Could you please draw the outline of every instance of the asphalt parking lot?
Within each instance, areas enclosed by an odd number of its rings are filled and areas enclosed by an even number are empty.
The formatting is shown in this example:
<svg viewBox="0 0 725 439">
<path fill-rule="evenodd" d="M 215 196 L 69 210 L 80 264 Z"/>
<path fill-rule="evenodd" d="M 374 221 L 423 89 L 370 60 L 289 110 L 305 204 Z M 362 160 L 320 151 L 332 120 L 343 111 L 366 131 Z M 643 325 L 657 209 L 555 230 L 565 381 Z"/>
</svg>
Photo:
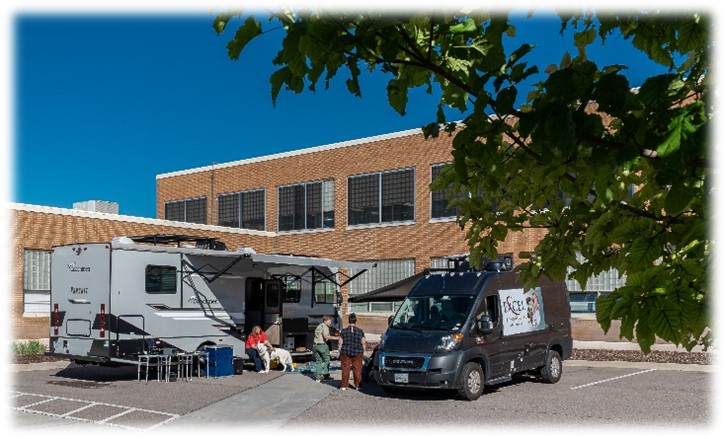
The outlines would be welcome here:
<svg viewBox="0 0 725 439">
<path fill-rule="evenodd" d="M 452 392 L 413 392 L 387 394 L 373 382 L 359 391 L 338 389 L 340 372 L 334 369 L 330 383 L 315 383 L 311 374 L 272 372 L 268 374 L 246 373 L 224 378 L 194 378 L 190 381 L 164 382 L 138 380 L 135 367 L 107 368 L 92 366 L 82 367 L 60 363 L 43 370 L 14 371 L 10 388 L 10 416 L 15 427 L 22 430 L 71 429 L 138 430 L 198 429 L 245 426 L 249 428 L 310 429 L 320 425 L 396 427 L 492 426 L 525 428 L 535 426 L 591 427 L 595 426 L 642 427 L 710 427 L 713 422 L 713 394 L 714 366 L 678 365 L 669 364 L 567 361 L 562 379 L 555 385 L 524 379 L 489 387 L 478 401 L 458 400 Z"/>
</svg>

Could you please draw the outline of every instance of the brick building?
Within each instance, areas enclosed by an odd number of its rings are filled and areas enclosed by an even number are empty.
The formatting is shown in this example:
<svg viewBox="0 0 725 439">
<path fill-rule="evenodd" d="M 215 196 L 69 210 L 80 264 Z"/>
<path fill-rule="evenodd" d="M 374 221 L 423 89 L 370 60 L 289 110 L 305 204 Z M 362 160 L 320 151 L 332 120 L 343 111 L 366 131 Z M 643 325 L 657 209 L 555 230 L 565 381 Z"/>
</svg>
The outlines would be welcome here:
<svg viewBox="0 0 725 439">
<path fill-rule="evenodd" d="M 353 261 L 370 261 L 378 263 L 378 268 L 350 285 L 349 294 L 359 294 L 393 282 L 440 263 L 441 257 L 468 252 L 465 235 L 455 220 L 455 212 L 449 208 L 442 192 L 430 193 L 429 184 L 442 167 L 451 160 L 452 138 L 447 136 L 426 140 L 418 129 L 262 157 L 157 175 L 157 218 L 255 228 L 277 233 L 272 240 L 272 253 L 298 254 Z M 522 250 L 532 250 L 545 232 L 537 229 L 511 235 L 498 251 L 517 253 Z M 391 304 L 356 305 L 356 311 L 392 311 Z"/>
<path fill-rule="evenodd" d="M 158 175 L 157 180 L 156 219 L 14 204 L 10 206 L 12 234 L 12 325 L 16 338 L 42 338 L 47 337 L 49 277 L 49 250 L 53 245 L 110 240 L 113 236 L 128 236 L 157 233 L 175 233 L 213 236 L 226 243 L 228 248 L 251 247 L 258 252 L 315 256 L 340 260 L 377 262 L 377 268 L 359 277 L 343 291 L 343 312 L 353 310 L 365 317 L 360 325 L 376 332 L 383 329 L 385 320 L 394 310 L 394 303 L 351 304 L 348 310 L 347 295 L 361 294 L 409 276 L 426 268 L 440 266 L 445 256 L 469 252 L 460 228 L 442 193 L 430 191 L 429 184 L 445 164 L 451 161 L 452 138 L 447 136 L 425 140 L 420 129 L 396 133 Z M 510 234 L 498 251 L 516 255 L 521 251 L 532 250 L 545 231 L 534 229 Z M 602 291 L 611 290 L 617 279 L 616 273 L 604 273 L 593 289 Z M 574 283 L 569 283 L 570 290 L 581 289 Z"/>
</svg>

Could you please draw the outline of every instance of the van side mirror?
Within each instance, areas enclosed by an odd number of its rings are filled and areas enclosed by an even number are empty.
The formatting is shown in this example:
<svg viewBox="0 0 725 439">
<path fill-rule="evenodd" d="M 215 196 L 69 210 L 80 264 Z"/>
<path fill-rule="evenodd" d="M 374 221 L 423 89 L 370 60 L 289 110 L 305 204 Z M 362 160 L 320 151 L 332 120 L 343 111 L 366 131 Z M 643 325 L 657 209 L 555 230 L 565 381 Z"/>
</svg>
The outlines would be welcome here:
<svg viewBox="0 0 725 439">
<path fill-rule="evenodd" d="M 390 315 L 387 321 L 389 327 L 393 321 L 394 317 L 394 315 Z"/>
<path fill-rule="evenodd" d="M 489 334 L 493 332 L 493 323 L 490 316 L 486 315 L 482 315 L 477 322 L 477 328 L 480 333 L 485 334 Z"/>
</svg>

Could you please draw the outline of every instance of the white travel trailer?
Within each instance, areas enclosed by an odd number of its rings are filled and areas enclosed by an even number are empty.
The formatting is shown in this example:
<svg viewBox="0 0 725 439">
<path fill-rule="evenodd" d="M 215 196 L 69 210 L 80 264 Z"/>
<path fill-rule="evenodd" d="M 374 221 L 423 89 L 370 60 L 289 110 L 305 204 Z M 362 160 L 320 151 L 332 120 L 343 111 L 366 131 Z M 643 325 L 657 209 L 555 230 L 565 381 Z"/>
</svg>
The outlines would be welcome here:
<svg viewBox="0 0 725 439">
<path fill-rule="evenodd" d="M 372 264 L 334 261 L 320 258 L 256 253 L 250 249 L 227 251 L 222 243 L 213 239 L 178 235 L 152 235 L 132 238 L 114 238 L 111 242 L 74 244 L 53 247 L 51 259 L 51 307 L 49 355 L 67 358 L 81 364 L 87 363 L 109 365 L 137 363 L 139 355 L 153 351 L 170 352 L 195 352 L 210 346 L 232 346 L 234 357 L 245 359 L 244 338 L 254 325 L 261 325 L 273 345 L 284 347 L 296 355 L 310 355 L 314 328 L 322 321 L 322 315 L 331 315 L 338 328 L 341 323 L 339 288 L 353 279 L 338 270 L 353 268 L 367 270 Z"/>
</svg>

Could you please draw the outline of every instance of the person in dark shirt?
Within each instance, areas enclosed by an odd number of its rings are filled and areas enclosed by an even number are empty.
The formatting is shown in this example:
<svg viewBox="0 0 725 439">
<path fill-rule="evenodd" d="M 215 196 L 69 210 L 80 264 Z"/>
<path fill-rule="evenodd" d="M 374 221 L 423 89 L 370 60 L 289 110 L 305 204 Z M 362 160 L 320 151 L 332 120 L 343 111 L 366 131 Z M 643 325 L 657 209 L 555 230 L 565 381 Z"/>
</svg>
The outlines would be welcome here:
<svg viewBox="0 0 725 439">
<path fill-rule="evenodd" d="M 346 391 L 349 385 L 350 370 L 353 369 L 353 376 L 354 388 L 359 390 L 362 385 L 362 373 L 365 345 L 365 335 L 363 330 L 355 325 L 357 320 L 355 312 L 348 315 L 349 326 L 342 330 L 340 334 L 339 348 L 342 374 L 340 389 Z"/>
</svg>

